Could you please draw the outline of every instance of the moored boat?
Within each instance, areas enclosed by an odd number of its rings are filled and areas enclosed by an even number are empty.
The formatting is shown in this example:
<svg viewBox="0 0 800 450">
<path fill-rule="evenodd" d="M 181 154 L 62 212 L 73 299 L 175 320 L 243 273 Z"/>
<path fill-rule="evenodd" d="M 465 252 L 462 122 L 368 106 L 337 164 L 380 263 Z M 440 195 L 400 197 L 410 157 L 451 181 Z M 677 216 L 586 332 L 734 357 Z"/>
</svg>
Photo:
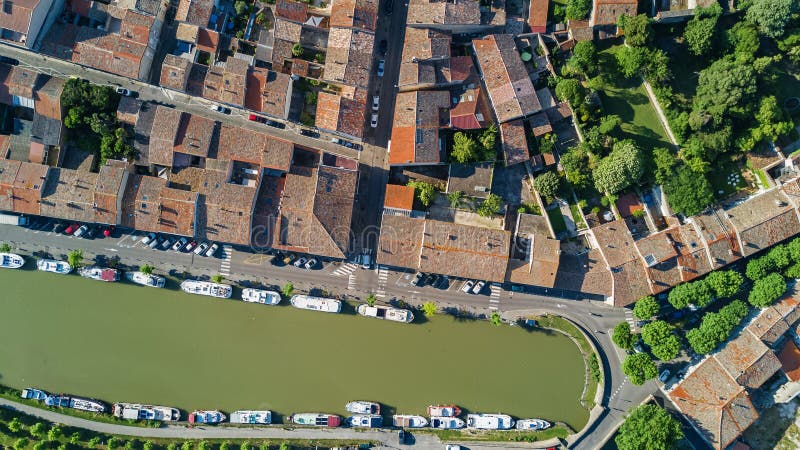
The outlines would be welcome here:
<svg viewBox="0 0 800 450">
<path fill-rule="evenodd" d="M 130 281 L 137 284 L 145 286 L 158 288 L 162 288 L 165 286 L 166 278 L 161 276 L 151 274 L 147 274 L 139 271 L 125 273 L 125 278 Z"/>
<path fill-rule="evenodd" d="M 467 427 L 473 429 L 498 430 L 506 430 L 512 428 L 514 425 L 514 420 L 509 415 L 501 414 L 467 414 Z"/>
<path fill-rule="evenodd" d="M 116 417 L 125 419 L 136 420 L 175 421 L 180 420 L 180 411 L 176 408 L 162 406 L 146 405 L 130 403 L 115 403 L 112 408 L 112 414 Z"/>
<path fill-rule="evenodd" d="M 356 414 L 380 414 L 380 404 L 375 402 L 365 401 L 350 401 L 345 406 L 346 411 Z"/>
<path fill-rule="evenodd" d="M 56 407 L 70 407 L 70 397 L 66 395 L 50 395 L 45 398 L 44 402 L 47 406 Z"/>
<path fill-rule="evenodd" d="M 376 428 L 380 428 L 383 424 L 383 420 L 382 416 L 375 414 L 357 414 L 347 418 L 347 424 L 352 427 Z"/>
<path fill-rule="evenodd" d="M 19 268 L 23 266 L 25 261 L 23 257 L 17 254 L 11 253 L 0 253 L 0 268 L 6 268 L 15 269 Z"/>
<path fill-rule="evenodd" d="M 110 282 L 114 282 L 119 281 L 119 273 L 116 269 L 99 267 L 97 266 L 89 266 L 80 269 L 79 273 L 82 277 L 100 281 Z"/>
<path fill-rule="evenodd" d="M 421 416 L 411 415 L 393 415 L 393 426 L 397 427 L 410 428 L 420 428 L 424 427 L 428 425 L 428 420 Z"/>
<path fill-rule="evenodd" d="M 543 430 L 548 428 L 552 425 L 550 423 L 544 420 L 540 419 L 521 419 L 516 422 L 516 429 L 523 430 Z"/>
<path fill-rule="evenodd" d="M 197 410 L 189 413 L 189 422 L 193 424 L 195 423 L 202 424 L 216 424 L 224 421 L 227 417 L 222 412 L 215 410 Z"/>
<path fill-rule="evenodd" d="M 41 271 L 56 273 L 61 274 L 67 274 L 71 273 L 72 269 L 71 265 L 67 262 L 63 261 L 48 259 L 42 259 L 37 262 L 37 269 Z"/>
<path fill-rule="evenodd" d="M 204 295 L 219 298 L 230 298 L 232 294 L 232 286 L 224 284 L 220 284 L 206 281 L 192 280 L 185 280 L 180 285 L 181 289 L 185 292 L 192 294 Z"/>
<path fill-rule="evenodd" d="M 29 399 L 42 401 L 46 399 L 49 394 L 45 391 L 33 388 L 26 388 L 22 390 L 20 396 L 24 399 Z"/>
<path fill-rule="evenodd" d="M 412 312 L 408 310 L 384 306 L 370 306 L 366 304 L 360 304 L 357 309 L 357 313 L 362 316 L 404 323 L 409 323 L 414 320 L 414 316 Z"/>
<path fill-rule="evenodd" d="M 326 298 L 316 297 L 304 295 L 293 295 L 290 301 L 293 307 L 301 309 L 333 313 L 339 313 L 341 310 L 341 303 L 339 300 Z"/>
<path fill-rule="evenodd" d="M 267 410 L 237 410 L 230 414 L 230 423 L 247 424 L 271 424 L 271 411 Z"/>
<path fill-rule="evenodd" d="M 97 400 L 85 398 L 77 397 L 71 397 L 69 406 L 74 409 L 85 411 L 98 413 L 102 413 L 106 411 L 106 405 L 102 402 Z"/>
<path fill-rule="evenodd" d="M 281 297 L 279 293 L 274 291 L 249 288 L 245 288 L 242 292 L 242 300 L 246 302 L 257 303 L 267 305 L 276 305 L 280 303 Z"/>
<path fill-rule="evenodd" d="M 456 417 L 430 417 L 430 427 L 437 429 L 459 429 L 464 428 L 466 424 L 464 420 Z"/>
<path fill-rule="evenodd" d="M 460 408 L 455 405 L 432 405 L 428 406 L 427 411 L 429 416 L 444 417 L 455 417 L 460 416 L 461 412 Z"/>
<path fill-rule="evenodd" d="M 341 419 L 338 415 L 319 413 L 297 413 L 290 416 L 291 422 L 298 425 L 302 425 L 322 427 L 338 427 L 341 423 Z"/>
</svg>

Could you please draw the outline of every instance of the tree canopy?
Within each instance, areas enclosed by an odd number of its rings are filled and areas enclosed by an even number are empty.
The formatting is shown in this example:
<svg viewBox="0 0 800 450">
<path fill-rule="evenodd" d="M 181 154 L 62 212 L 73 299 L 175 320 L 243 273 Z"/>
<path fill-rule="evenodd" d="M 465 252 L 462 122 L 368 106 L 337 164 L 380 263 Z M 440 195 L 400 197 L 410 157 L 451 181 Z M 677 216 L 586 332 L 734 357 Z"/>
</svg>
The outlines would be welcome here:
<svg viewBox="0 0 800 450">
<path fill-rule="evenodd" d="M 657 373 L 657 367 L 649 355 L 645 353 L 635 353 L 628 356 L 622 364 L 622 369 L 633 385 L 641 385 L 648 380 L 656 377 Z"/>
<path fill-rule="evenodd" d="M 714 45 L 717 27 L 717 21 L 723 12 L 719 4 L 715 3 L 709 7 L 705 8 L 698 6 L 695 10 L 694 17 L 688 22 L 684 33 L 684 37 L 688 45 L 691 52 L 695 55 L 705 55 L 709 53 Z"/>
<path fill-rule="evenodd" d="M 690 122 L 694 129 L 699 129 L 711 119 L 718 126 L 731 111 L 740 111 L 756 91 L 756 74 L 752 65 L 739 63 L 733 57 L 727 56 L 714 62 L 708 67 L 700 72 Z"/>
<path fill-rule="evenodd" d="M 679 421 L 658 405 L 650 403 L 635 407 L 620 427 L 614 441 L 620 450 L 643 450 L 668 449 L 675 448 L 677 442 L 683 438 L 683 432 Z"/>
<path fill-rule="evenodd" d="M 705 354 L 711 352 L 720 343 L 728 339 L 732 331 L 741 321 L 747 314 L 748 309 L 746 304 L 740 300 L 736 300 L 720 309 L 718 313 L 710 312 L 705 314 L 699 327 L 689 330 L 686 334 L 687 341 L 694 351 L 699 354 Z"/>
<path fill-rule="evenodd" d="M 652 39 L 652 32 L 651 21 L 646 14 L 641 14 L 631 17 L 623 14 L 619 16 L 617 25 L 624 31 L 626 42 L 629 46 L 640 47 L 646 46 Z"/>
<path fill-rule="evenodd" d="M 407 183 L 407 185 L 413 187 L 415 190 L 415 194 L 422 205 L 427 208 L 431 204 L 435 198 L 436 193 L 436 189 L 434 185 L 423 181 L 412 180 Z"/>
<path fill-rule="evenodd" d="M 705 174 L 695 172 L 687 165 L 681 164 L 670 177 L 666 179 L 663 189 L 670 207 L 676 212 L 688 216 L 694 215 L 700 212 L 713 202 L 713 192 L 710 184 Z M 656 172 L 656 177 L 665 174 L 666 170 L 662 166 L 661 170 Z"/>
<path fill-rule="evenodd" d="M 592 184 L 591 162 L 588 153 L 580 146 L 572 148 L 561 156 L 560 162 L 565 172 L 566 179 L 575 187 L 579 189 L 585 188 Z"/>
<path fill-rule="evenodd" d="M 560 78 L 556 86 L 556 94 L 560 99 L 569 101 L 575 108 L 578 104 L 582 103 L 586 95 L 586 89 L 581 84 L 579 80 L 571 78 Z"/>
<path fill-rule="evenodd" d="M 652 354 L 663 361 L 668 361 L 674 359 L 678 354 L 681 348 L 680 342 L 677 336 L 672 332 L 672 327 L 664 321 L 659 320 L 646 324 L 642 329 L 642 338 L 645 343 L 650 346 Z"/>
<path fill-rule="evenodd" d="M 451 157 L 457 162 L 464 163 L 475 161 L 478 159 L 479 149 L 479 144 L 473 139 L 463 132 L 456 132 L 453 136 L 453 145 L 451 153 Z"/>
<path fill-rule="evenodd" d="M 641 320 L 649 320 L 658 314 L 660 310 L 660 306 L 656 299 L 652 296 L 647 296 L 640 299 L 634 304 L 633 313 L 635 317 Z"/>
<path fill-rule="evenodd" d="M 737 272 L 733 270 L 719 270 L 711 272 L 705 279 L 705 282 L 711 289 L 716 297 L 720 298 L 732 296 L 738 292 L 743 282 L 743 277 Z"/>
<path fill-rule="evenodd" d="M 750 259 L 747 264 L 745 274 L 749 279 L 755 281 L 763 278 L 776 269 L 772 260 L 766 255 L 765 255 L 758 258 Z"/>
<path fill-rule="evenodd" d="M 476 211 L 480 216 L 485 217 L 491 217 L 499 213 L 502 206 L 503 202 L 502 198 L 494 194 L 490 194 L 478 207 Z"/>
<path fill-rule="evenodd" d="M 560 188 L 560 178 L 553 171 L 548 171 L 536 176 L 533 181 L 533 185 L 537 192 L 548 200 L 549 202 L 556 197 Z"/>
<path fill-rule="evenodd" d="M 757 25 L 763 34 L 773 38 L 780 37 L 784 33 L 786 25 L 790 22 L 792 16 L 798 9 L 798 2 L 795 0 L 753 0 L 747 10 L 745 16 L 747 20 Z"/>
<path fill-rule="evenodd" d="M 592 41 L 581 41 L 576 43 L 573 49 L 573 59 L 583 72 L 590 74 L 596 72 L 599 67 L 599 59 L 597 49 Z"/>
<path fill-rule="evenodd" d="M 566 18 L 572 20 L 581 20 L 587 17 L 591 10 L 592 4 L 592 0 L 568 0 L 566 8 Z"/>
<path fill-rule="evenodd" d="M 612 341 L 619 347 L 625 350 L 632 350 L 634 345 L 638 339 L 638 336 L 632 333 L 630 325 L 627 321 L 623 321 L 614 327 L 612 334 Z"/>
<path fill-rule="evenodd" d="M 643 157 L 641 152 L 637 146 L 630 140 L 624 140 L 614 144 L 612 151 L 608 156 L 600 160 L 593 173 L 596 188 L 601 192 L 614 194 L 628 187 L 639 180 L 643 173 L 644 169 L 642 161 Z"/>
<path fill-rule="evenodd" d="M 668 296 L 668 302 L 676 309 L 681 309 L 686 307 L 691 304 L 698 306 L 704 306 L 711 302 L 711 290 L 703 279 L 698 281 L 688 282 L 675 286 L 670 292 Z"/>
<path fill-rule="evenodd" d="M 754 306 L 762 308 L 772 305 L 775 301 L 783 295 L 787 287 L 786 282 L 782 275 L 778 273 L 771 273 L 765 277 L 755 281 L 748 297 L 748 301 Z"/>
</svg>

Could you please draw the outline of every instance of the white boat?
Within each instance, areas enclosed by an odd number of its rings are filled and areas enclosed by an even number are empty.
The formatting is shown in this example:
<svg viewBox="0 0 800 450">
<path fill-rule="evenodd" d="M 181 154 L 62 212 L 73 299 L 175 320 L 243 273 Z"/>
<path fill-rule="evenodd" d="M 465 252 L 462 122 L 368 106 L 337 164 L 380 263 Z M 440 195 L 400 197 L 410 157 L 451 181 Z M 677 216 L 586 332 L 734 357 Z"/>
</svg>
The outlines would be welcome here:
<svg viewBox="0 0 800 450">
<path fill-rule="evenodd" d="M 393 426 L 397 427 L 410 428 L 420 428 L 428 426 L 428 420 L 421 416 L 411 415 L 393 415 Z"/>
<path fill-rule="evenodd" d="M 347 418 L 347 424 L 352 427 L 375 428 L 380 428 L 383 424 L 383 420 L 382 416 L 375 414 L 357 414 Z"/>
<path fill-rule="evenodd" d="M 108 268 L 104 268 L 96 266 L 90 266 L 79 269 L 79 273 L 82 277 L 100 281 L 111 282 L 115 282 L 119 280 L 119 273 L 116 269 Z"/>
<path fill-rule="evenodd" d="M 106 405 L 102 402 L 92 399 L 76 397 L 71 397 L 70 407 L 74 409 L 86 411 L 91 412 L 101 413 L 106 411 Z"/>
<path fill-rule="evenodd" d="M 20 396 L 24 399 L 29 399 L 42 401 L 46 399 L 49 395 L 48 393 L 42 390 L 33 388 L 26 388 L 22 390 Z"/>
<path fill-rule="evenodd" d="M 230 413 L 230 422 L 240 424 L 255 424 L 259 425 L 264 424 L 264 425 L 271 424 L 271 411 L 267 410 L 258 411 L 250 410 L 238 410 Z"/>
<path fill-rule="evenodd" d="M 460 415 L 461 411 L 459 407 L 455 405 L 451 404 L 452 405 L 429 405 L 427 409 L 428 415 L 432 417 L 456 417 Z"/>
<path fill-rule="evenodd" d="M 339 313 L 341 310 L 341 303 L 339 300 L 326 298 L 316 297 L 304 295 L 293 295 L 290 301 L 293 307 L 301 309 L 333 313 Z"/>
<path fill-rule="evenodd" d="M 408 310 L 384 306 L 370 306 L 366 304 L 360 304 L 357 309 L 358 314 L 363 316 L 392 321 L 404 323 L 409 323 L 414 320 L 414 316 L 412 312 Z"/>
<path fill-rule="evenodd" d="M 242 292 L 242 300 L 246 302 L 256 303 L 268 305 L 276 305 L 280 303 L 281 297 L 279 293 L 274 291 L 245 288 Z"/>
<path fill-rule="evenodd" d="M 430 417 L 430 427 L 437 429 L 459 429 L 464 428 L 466 424 L 464 420 L 456 417 Z"/>
<path fill-rule="evenodd" d="M 534 431 L 539 430 L 543 430 L 548 428 L 552 425 L 550 423 L 544 420 L 540 419 L 521 419 L 516 422 L 516 429 L 521 430 L 530 430 Z"/>
<path fill-rule="evenodd" d="M 220 298 L 230 298 L 232 294 L 232 286 L 224 284 L 220 284 L 207 281 L 191 280 L 184 280 L 180 286 L 183 291 L 192 294 L 205 295 Z"/>
<path fill-rule="evenodd" d="M 145 286 L 159 288 L 164 288 L 166 279 L 165 277 L 149 274 L 144 273 L 139 271 L 133 272 L 126 272 L 125 275 L 126 279 L 134 283 Z"/>
<path fill-rule="evenodd" d="M 194 424 L 215 424 L 223 422 L 226 418 L 225 414 L 219 411 L 215 410 L 197 410 L 189 413 L 189 423 Z"/>
<path fill-rule="evenodd" d="M 19 255 L 11 253 L 0 253 L 0 268 L 6 268 L 15 269 L 19 268 L 23 266 L 25 261 L 24 258 Z"/>
<path fill-rule="evenodd" d="M 346 411 L 356 414 L 380 414 L 380 404 L 375 402 L 365 401 L 350 401 L 345 406 Z"/>
<path fill-rule="evenodd" d="M 133 420 L 175 421 L 180 420 L 180 411 L 176 408 L 162 406 L 146 405 L 130 403 L 115 403 L 112 408 L 112 412 L 115 417 Z"/>
<path fill-rule="evenodd" d="M 289 419 L 294 424 L 300 425 L 335 428 L 341 424 L 341 418 L 337 415 L 322 413 L 295 413 L 290 416 Z"/>
<path fill-rule="evenodd" d="M 37 269 L 41 271 L 56 273 L 61 274 L 68 274 L 72 271 L 72 267 L 68 262 L 49 259 L 40 259 L 37 263 Z"/>
<path fill-rule="evenodd" d="M 509 415 L 501 414 L 467 414 L 467 427 L 471 429 L 500 430 L 504 430 L 512 428 L 514 425 L 514 420 Z"/>
</svg>

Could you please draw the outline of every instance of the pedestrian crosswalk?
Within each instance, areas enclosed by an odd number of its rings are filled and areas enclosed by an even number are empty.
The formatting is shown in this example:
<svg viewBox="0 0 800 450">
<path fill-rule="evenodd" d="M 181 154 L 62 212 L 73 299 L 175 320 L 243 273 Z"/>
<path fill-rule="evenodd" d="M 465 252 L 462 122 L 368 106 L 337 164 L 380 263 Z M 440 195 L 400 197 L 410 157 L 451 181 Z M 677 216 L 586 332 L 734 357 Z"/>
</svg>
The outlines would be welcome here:
<svg viewBox="0 0 800 450">
<path fill-rule="evenodd" d="M 630 324 L 631 328 L 635 328 L 636 326 L 636 322 L 635 318 L 634 318 L 631 310 L 627 309 L 625 309 L 625 320 Z"/>
<path fill-rule="evenodd" d="M 377 288 L 375 293 L 376 297 L 380 298 L 384 298 L 386 295 L 385 289 L 387 282 L 389 274 L 389 270 L 383 267 L 379 266 L 377 271 L 378 275 L 378 283 Z"/>
<path fill-rule="evenodd" d="M 490 283 L 490 290 L 491 292 L 489 302 L 490 302 L 489 309 L 495 311 L 499 309 L 500 297 L 502 290 L 500 285 L 496 283 Z"/>
<path fill-rule="evenodd" d="M 332 272 L 333 275 L 338 276 L 348 276 L 352 274 L 358 267 L 358 265 L 353 263 L 346 263 Z"/>
<path fill-rule="evenodd" d="M 348 276 L 348 290 L 354 290 L 356 287 L 356 276 L 352 274 Z"/>
<path fill-rule="evenodd" d="M 226 276 L 230 274 L 230 262 L 232 257 L 232 253 L 233 249 L 230 245 L 223 245 L 223 259 L 220 266 L 220 274 Z"/>
</svg>

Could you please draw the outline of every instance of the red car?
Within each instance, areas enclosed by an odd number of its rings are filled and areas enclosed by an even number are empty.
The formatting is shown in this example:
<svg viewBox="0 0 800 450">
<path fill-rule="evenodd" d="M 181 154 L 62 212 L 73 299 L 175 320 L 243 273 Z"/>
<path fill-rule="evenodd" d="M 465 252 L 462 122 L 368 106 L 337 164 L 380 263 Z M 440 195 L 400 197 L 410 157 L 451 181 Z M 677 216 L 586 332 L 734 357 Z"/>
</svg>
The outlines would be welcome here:
<svg viewBox="0 0 800 450">
<path fill-rule="evenodd" d="M 255 114 L 249 114 L 248 119 L 251 121 L 262 123 L 266 123 L 267 121 L 267 119 L 261 116 L 259 116 Z"/>
<path fill-rule="evenodd" d="M 65 234 L 70 235 L 72 235 L 80 226 L 79 224 L 75 223 L 73 223 L 66 228 L 65 233 Z"/>
<path fill-rule="evenodd" d="M 110 226 L 103 229 L 103 236 L 105 237 L 110 237 L 114 230 L 114 226 Z"/>
</svg>

